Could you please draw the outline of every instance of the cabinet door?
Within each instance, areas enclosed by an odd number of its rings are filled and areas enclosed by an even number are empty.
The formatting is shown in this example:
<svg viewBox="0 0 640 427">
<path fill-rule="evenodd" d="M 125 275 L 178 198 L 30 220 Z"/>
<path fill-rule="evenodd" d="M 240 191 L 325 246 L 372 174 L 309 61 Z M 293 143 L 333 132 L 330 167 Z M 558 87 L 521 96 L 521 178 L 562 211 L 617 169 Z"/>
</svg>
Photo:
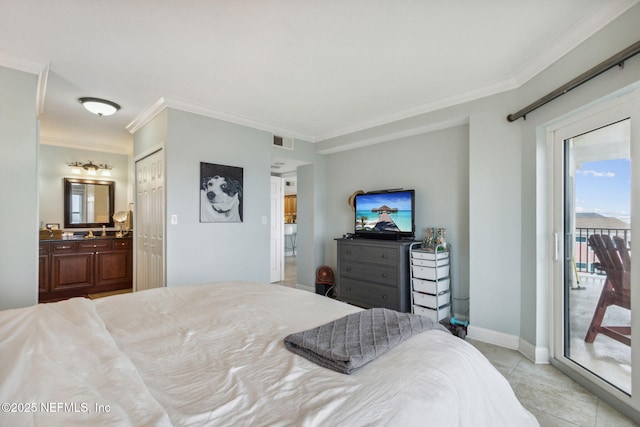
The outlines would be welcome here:
<svg viewBox="0 0 640 427">
<path fill-rule="evenodd" d="M 123 284 L 132 284 L 132 251 L 130 250 L 123 250 L 103 252 L 97 252 L 95 255 L 96 267 L 95 286 Z"/>
<path fill-rule="evenodd" d="M 57 254 L 53 253 L 51 257 L 51 284 L 50 282 L 51 291 L 59 291 L 78 288 L 89 287 L 93 285 L 94 257 L 94 253 Z"/>
<path fill-rule="evenodd" d="M 48 244 L 42 242 L 39 246 L 38 274 L 39 280 L 39 292 L 46 292 L 49 290 L 49 286 L 48 279 L 50 274 L 49 269 L 49 263 Z"/>
</svg>

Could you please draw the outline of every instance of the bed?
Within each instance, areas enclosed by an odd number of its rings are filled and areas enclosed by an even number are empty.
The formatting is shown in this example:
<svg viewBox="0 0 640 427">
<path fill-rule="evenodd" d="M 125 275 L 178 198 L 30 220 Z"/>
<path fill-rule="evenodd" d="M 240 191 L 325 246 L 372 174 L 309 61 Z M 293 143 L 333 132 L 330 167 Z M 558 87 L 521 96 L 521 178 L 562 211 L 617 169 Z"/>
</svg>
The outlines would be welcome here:
<svg viewBox="0 0 640 427">
<path fill-rule="evenodd" d="M 305 291 L 274 285 L 238 281 L 172 288 L 162 288 L 92 300 L 81 298 L 0 312 L 0 401 L 3 405 L 0 424 L 14 426 L 94 425 L 177 426 L 390 426 L 537 426 L 535 418 L 521 406 L 505 378 L 473 346 L 447 332 L 433 330 L 419 333 L 348 376 L 320 366 L 285 349 L 283 337 L 357 312 L 362 309 Z"/>
</svg>

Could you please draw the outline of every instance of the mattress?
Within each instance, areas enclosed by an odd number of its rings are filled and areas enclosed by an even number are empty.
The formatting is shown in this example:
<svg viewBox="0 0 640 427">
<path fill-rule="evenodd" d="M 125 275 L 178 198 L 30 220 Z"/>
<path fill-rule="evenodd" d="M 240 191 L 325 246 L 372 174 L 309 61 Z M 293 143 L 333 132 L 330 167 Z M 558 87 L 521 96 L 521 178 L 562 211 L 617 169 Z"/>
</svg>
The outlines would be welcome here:
<svg viewBox="0 0 640 427">
<path fill-rule="evenodd" d="M 323 426 L 327 425 L 372 426 L 392 425 L 451 426 L 537 426 L 537 420 L 519 403 L 507 381 L 473 345 L 437 329 L 417 334 L 349 376 L 322 367 L 285 349 L 283 337 L 362 310 L 356 307 L 301 290 L 267 284 L 237 281 L 142 291 L 93 301 L 81 298 L 0 312 L 0 402 L 4 402 L 1 425 L 100 425 Z"/>
</svg>

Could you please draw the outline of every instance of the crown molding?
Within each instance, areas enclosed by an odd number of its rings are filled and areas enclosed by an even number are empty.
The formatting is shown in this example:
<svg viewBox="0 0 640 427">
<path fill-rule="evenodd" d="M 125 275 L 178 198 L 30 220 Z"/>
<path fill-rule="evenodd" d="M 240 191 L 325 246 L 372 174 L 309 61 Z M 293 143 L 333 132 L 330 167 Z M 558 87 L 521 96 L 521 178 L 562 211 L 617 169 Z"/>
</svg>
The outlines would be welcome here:
<svg viewBox="0 0 640 427">
<path fill-rule="evenodd" d="M 50 66 L 50 62 L 42 62 L 34 61 L 6 54 L 0 53 L 0 66 L 37 75 L 37 83 L 36 104 L 38 115 L 43 114 L 46 91 Z"/>
<path fill-rule="evenodd" d="M 607 2 L 603 4 L 599 4 L 581 20 L 551 43 L 549 47 L 526 64 L 516 73 L 506 76 L 505 78 L 480 88 L 446 97 L 424 104 L 336 130 L 311 139 L 312 142 L 320 142 L 420 115 L 505 92 L 520 87 L 599 31 L 640 1 L 640 0 L 623 0 L 619 2 Z"/>
<path fill-rule="evenodd" d="M 47 63 L 45 67 L 38 73 L 36 102 L 37 106 L 38 115 L 42 115 L 44 112 L 45 99 L 48 80 L 49 73 L 50 69 L 50 63 Z"/>
<path fill-rule="evenodd" d="M 160 97 L 160 98 L 148 107 L 135 117 L 133 121 L 126 126 L 126 130 L 133 134 L 141 128 L 148 123 L 162 111 L 167 107 L 164 97 Z"/>
<path fill-rule="evenodd" d="M 332 132 L 318 136 L 313 142 L 323 142 L 335 138 L 381 126 L 407 119 L 457 105 L 466 103 L 513 89 L 517 87 L 515 80 L 508 78 L 480 88 L 443 98 L 415 107 L 380 117 L 348 127 L 342 128 Z"/>
<path fill-rule="evenodd" d="M 132 155 L 133 151 L 133 147 L 129 148 L 128 147 L 104 144 L 60 138 L 41 135 L 40 138 L 40 143 L 42 144 L 62 147 L 76 149 L 110 153 L 115 154 Z"/>
<path fill-rule="evenodd" d="M 272 125 L 256 119 L 215 110 L 205 106 L 166 97 L 161 97 L 136 117 L 126 128 L 130 133 L 134 133 L 167 107 L 269 132 L 278 135 L 300 139 L 314 143 L 318 143 L 407 119 L 457 105 L 466 103 L 518 88 L 536 76 L 610 23 L 640 1 L 640 0 L 621 0 L 617 2 L 604 2 L 596 6 L 577 23 L 557 38 L 544 50 L 518 70 L 502 79 L 472 90 L 455 94 L 417 106 L 381 116 L 323 134 L 312 135 L 294 130 Z M 344 150 L 423 133 L 428 126 L 391 134 L 377 138 L 364 139 L 344 145 Z M 343 151 L 336 147 L 317 152 L 324 153 Z"/>
<path fill-rule="evenodd" d="M 432 132 L 439 130 L 446 129 L 467 124 L 469 123 L 469 116 L 465 117 L 460 117 L 423 126 L 410 128 L 404 130 L 366 139 L 360 139 L 350 143 L 346 143 L 323 149 L 316 150 L 317 154 L 331 154 L 386 142 L 398 140 L 400 139 Z"/>
<path fill-rule="evenodd" d="M 265 131 L 285 137 L 296 138 L 312 142 L 316 142 L 312 136 L 281 127 L 275 126 L 250 118 L 222 112 L 200 105 L 172 98 L 162 97 L 137 116 L 126 128 L 130 133 L 134 133 L 146 124 L 162 111 L 166 108 L 170 108 L 186 112 L 200 115 L 256 129 Z"/>
</svg>

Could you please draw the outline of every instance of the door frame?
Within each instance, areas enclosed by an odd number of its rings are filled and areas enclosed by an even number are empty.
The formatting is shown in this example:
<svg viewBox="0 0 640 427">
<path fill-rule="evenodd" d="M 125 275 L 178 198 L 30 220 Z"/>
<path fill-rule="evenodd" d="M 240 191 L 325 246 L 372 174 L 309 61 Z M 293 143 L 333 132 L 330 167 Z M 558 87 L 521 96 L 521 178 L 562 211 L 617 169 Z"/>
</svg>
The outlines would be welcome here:
<svg viewBox="0 0 640 427">
<path fill-rule="evenodd" d="M 547 244 L 548 252 L 547 261 L 549 306 L 548 304 L 550 360 L 551 364 L 618 410 L 636 421 L 640 420 L 640 351 L 632 351 L 631 361 L 632 371 L 632 392 L 630 396 L 596 376 L 564 356 L 564 248 L 562 244 L 564 233 L 564 140 L 612 123 L 627 117 L 631 117 L 631 158 L 640 159 L 640 90 L 637 85 L 633 85 L 589 105 L 541 127 L 546 139 L 546 170 L 548 178 L 547 191 L 546 228 L 550 233 Z M 632 340 L 640 350 L 640 316 L 632 316 Z M 640 284 L 640 257 L 632 258 L 631 282 Z M 640 190 L 632 187 L 632 212 L 640 212 Z M 638 292 L 631 292 L 632 308 L 637 308 L 640 314 L 640 287 Z M 631 219 L 631 229 L 640 230 L 640 213 Z M 640 181 L 640 167 L 632 168 L 632 184 Z"/>
<path fill-rule="evenodd" d="M 270 284 L 284 280 L 284 259 L 285 255 L 284 242 L 284 233 L 283 229 L 284 223 L 284 193 L 283 178 L 271 175 L 270 178 L 271 187 L 276 181 L 278 184 L 277 194 L 273 193 L 273 187 L 271 194 L 271 210 L 270 243 L 271 250 L 270 257 Z M 278 280 L 275 280 L 271 273 L 275 270 L 271 269 L 274 264 L 274 260 L 278 265 Z M 279 206 L 273 206 L 274 200 Z"/>
</svg>

